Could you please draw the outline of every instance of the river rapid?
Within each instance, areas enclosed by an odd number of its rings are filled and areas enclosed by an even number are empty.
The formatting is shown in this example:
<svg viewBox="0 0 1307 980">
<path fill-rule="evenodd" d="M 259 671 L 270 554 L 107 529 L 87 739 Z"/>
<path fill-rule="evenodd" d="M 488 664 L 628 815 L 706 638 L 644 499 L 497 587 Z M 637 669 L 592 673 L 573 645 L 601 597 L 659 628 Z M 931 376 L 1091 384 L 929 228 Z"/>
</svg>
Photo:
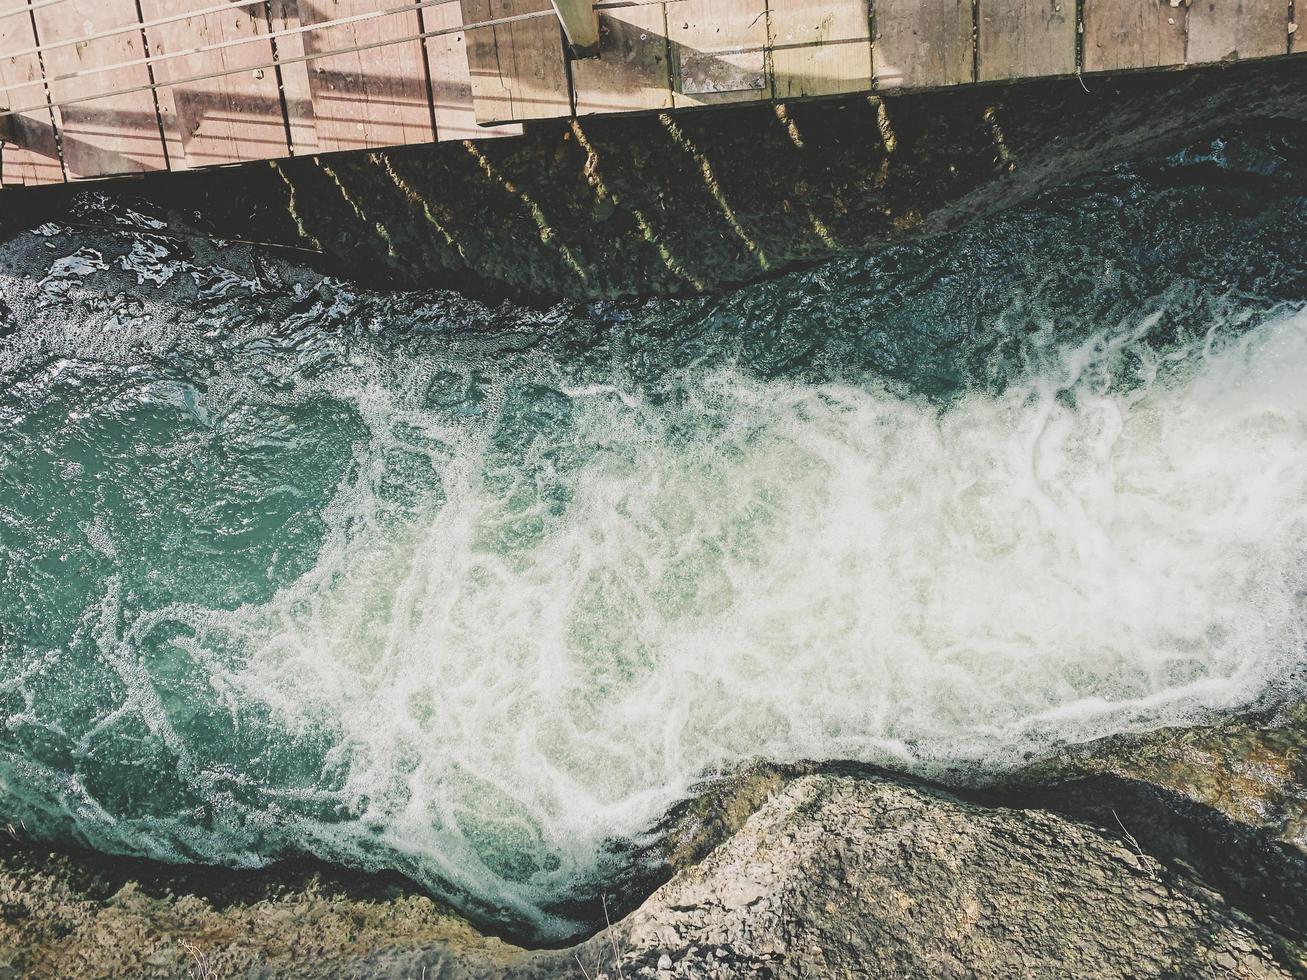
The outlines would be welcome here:
<svg viewBox="0 0 1307 980">
<path fill-rule="evenodd" d="M 371 293 L 258 249 L 178 233 L 179 222 L 128 198 L 87 193 L 72 226 L 53 222 L 0 245 L 0 816 L 38 838 L 161 859 L 251 867 L 300 853 L 367 870 L 396 869 L 480 920 L 543 941 L 580 929 L 568 910 L 590 901 L 661 815 L 698 781 L 749 760 L 856 759 L 941 778 L 974 778 L 1101 735 L 1195 722 L 1301 696 L 1307 659 L 1307 138 L 1300 129 L 1240 132 L 1169 159 L 1115 170 L 949 236 L 826 264 L 713 298 L 532 309 L 479 303 L 447 292 Z"/>
</svg>

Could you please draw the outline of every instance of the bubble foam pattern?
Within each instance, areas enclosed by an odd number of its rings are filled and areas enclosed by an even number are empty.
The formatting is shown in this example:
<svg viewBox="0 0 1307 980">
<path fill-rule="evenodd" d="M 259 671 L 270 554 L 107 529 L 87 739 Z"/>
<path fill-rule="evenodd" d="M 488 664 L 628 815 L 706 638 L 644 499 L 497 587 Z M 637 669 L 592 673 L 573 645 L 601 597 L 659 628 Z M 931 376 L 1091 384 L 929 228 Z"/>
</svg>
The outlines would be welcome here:
<svg viewBox="0 0 1307 980">
<path fill-rule="evenodd" d="M 1300 691 L 1307 627 L 1307 311 L 1172 275 L 1149 293 L 1128 266 L 1097 282 L 1089 306 L 1135 282 L 1135 313 L 1109 325 L 1053 315 L 1039 264 L 981 329 L 927 349 L 941 333 L 924 313 L 915 332 L 888 323 L 857 290 L 867 266 L 849 262 L 722 303 L 504 313 L 450 299 L 355 296 L 339 284 L 283 268 L 276 278 L 201 262 L 134 239 L 90 262 L 54 260 L 53 278 L 0 279 L 19 327 L 0 350 L 0 551 L 6 559 L 0 587 L 0 791 L 38 833 L 70 835 L 106 850 L 252 866 L 292 852 L 407 874 L 470 911 L 553 938 L 572 932 L 568 899 L 585 900 L 622 859 L 615 843 L 638 838 L 701 777 L 749 759 L 852 758 L 940 776 L 1010 766 L 1069 742 L 1205 718 Z M 835 327 L 796 339 L 790 328 L 831 315 L 808 302 L 791 317 L 774 305 L 816 285 L 862 297 Z M 911 305 L 903 280 L 940 292 L 939 253 L 909 254 L 889 306 Z M 838 367 L 863 348 L 877 365 Z"/>
</svg>

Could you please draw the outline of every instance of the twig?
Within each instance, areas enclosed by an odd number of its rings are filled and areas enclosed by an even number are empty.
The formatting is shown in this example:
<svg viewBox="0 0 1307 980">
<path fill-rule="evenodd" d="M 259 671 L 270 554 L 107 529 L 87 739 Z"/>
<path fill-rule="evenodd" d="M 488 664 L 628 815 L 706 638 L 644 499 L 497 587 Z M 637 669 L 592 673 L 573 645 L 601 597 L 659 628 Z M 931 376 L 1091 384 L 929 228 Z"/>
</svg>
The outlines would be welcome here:
<svg viewBox="0 0 1307 980">
<path fill-rule="evenodd" d="M 188 953 L 192 959 L 194 965 L 188 970 L 188 977 L 192 980 L 210 980 L 218 975 L 208 966 L 207 962 L 196 944 L 182 940 L 180 944 Z"/>
<path fill-rule="evenodd" d="M 617 973 L 618 980 L 624 980 L 623 972 L 620 963 L 619 953 L 615 937 L 612 932 L 612 927 L 606 903 L 606 895 L 601 895 L 601 899 L 605 916 L 606 926 L 606 932 L 609 938 L 612 950 L 614 967 Z"/>
<path fill-rule="evenodd" d="M 1147 857 L 1135 837 L 1127 830 L 1114 809 L 1110 811 L 1127 840 L 1134 849 L 1140 859 L 1141 866 L 1150 878 L 1156 879 L 1158 877 L 1148 863 Z"/>
</svg>

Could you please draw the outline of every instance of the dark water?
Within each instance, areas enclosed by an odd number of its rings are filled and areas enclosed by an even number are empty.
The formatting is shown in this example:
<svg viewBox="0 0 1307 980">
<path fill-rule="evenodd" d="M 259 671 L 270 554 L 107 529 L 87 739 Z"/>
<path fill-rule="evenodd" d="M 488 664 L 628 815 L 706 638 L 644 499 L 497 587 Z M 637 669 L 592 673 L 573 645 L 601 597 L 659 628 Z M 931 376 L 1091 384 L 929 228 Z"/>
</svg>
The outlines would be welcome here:
<svg viewBox="0 0 1307 980">
<path fill-rule="evenodd" d="M 45 226 L 0 246 L 0 815 L 35 835 L 164 859 L 250 866 L 300 852 L 364 868 L 396 868 L 471 912 L 547 938 L 576 928 L 556 911 L 614 872 L 612 842 L 637 837 L 698 778 L 748 758 L 856 758 L 928 773 L 1007 766 L 1069 741 L 1193 720 L 1298 693 L 1307 652 L 1307 139 L 1300 130 L 1242 132 L 1163 162 L 1120 169 L 949 237 L 832 263 L 713 299 L 535 310 L 491 308 L 444 293 L 369 294 L 249 249 L 178 236 L 131 201 L 88 194 L 78 219 L 118 233 Z"/>
</svg>

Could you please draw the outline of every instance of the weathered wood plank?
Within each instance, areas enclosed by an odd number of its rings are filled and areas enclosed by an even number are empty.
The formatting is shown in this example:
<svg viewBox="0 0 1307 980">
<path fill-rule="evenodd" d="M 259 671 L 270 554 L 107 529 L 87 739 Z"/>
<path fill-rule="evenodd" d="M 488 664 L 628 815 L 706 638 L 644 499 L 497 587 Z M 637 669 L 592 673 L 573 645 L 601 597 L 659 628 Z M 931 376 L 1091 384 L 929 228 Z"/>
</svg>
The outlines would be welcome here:
<svg viewBox="0 0 1307 980">
<path fill-rule="evenodd" d="M 319 150 L 309 74 L 314 62 L 293 61 L 278 67 L 277 71 L 280 81 L 290 137 L 291 153 L 298 156 L 311 155 Z M 273 34 L 282 34 L 271 41 L 279 62 L 306 56 L 303 36 L 297 33 L 287 34 L 280 33 L 302 28 L 297 0 L 269 0 L 270 24 Z"/>
<path fill-rule="evenodd" d="M 978 73 L 980 81 L 1072 74 L 1075 70 L 1076 26 L 1076 0 L 979 0 Z"/>
<path fill-rule="evenodd" d="M 766 68 L 766 48 L 768 40 L 767 0 L 671 0 L 667 5 L 667 21 L 673 77 L 673 102 L 675 107 L 718 104 L 766 99 L 770 96 Z"/>
<path fill-rule="evenodd" d="M 276 74 L 272 67 L 273 53 L 265 9 L 262 5 L 197 16 L 145 29 L 152 58 L 230 41 L 245 42 L 220 50 L 171 58 L 154 62 L 155 81 L 162 86 L 173 80 L 221 71 L 232 72 L 203 82 L 167 86 L 171 97 L 160 104 L 165 131 L 180 145 L 180 158 L 174 153 L 169 161 L 173 170 L 287 156 L 289 149 Z M 141 13 L 147 22 L 184 13 L 195 8 L 194 0 L 140 0 Z"/>
<path fill-rule="evenodd" d="M 143 64 L 105 70 L 109 66 L 141 60 L 147 55 L 134 0 L 66 0 L 66 2 L 35 11 L 38 35 L 46 50 L 43 56 L 53 102 L 151 84 L 150 68 Z M 62 138 L 65 165 L 70 177 L 97 177 L 167 170 L 167 155 L 159 126 L 155 97 L 148 89 L 55 108 L 55 119 Z M 101 39 L 52 47 L 53 42 L 79 39 L 121 26 L 133 28 Z M 89 73 L 60 81 L 54 79 L 80 72 Z"/>
<path fill-rule="evenodd" d="M 919 88 L 962 84 L 972 81 L 974 56 L 972 7 L 971 0 L 875 0 L 873 8 L 875 37 L 872 53 L 876 88 Z"/>
<path fill-rule="evenodd" d="M 1287 53 L 1288 47 L 1288 4 L 1283 0 L 1196 0 L 1189 9 L 1187 63 L 1200 63 L 1271 56 Z"/>
<path fill-rule="evenodd" d="M 771 65 L 774 97 L 784 99 L 829 95 L 870 90 L 872 82 L 872 60 L 868 0 L 771 0 L 769 4 Z"/>
<path fill-rule="evenodd" d="M 645 3 L 600 10 L 600 57 L 573 62 L 572 73 L 577 115 L 672 108 L 665 4 L 660 3 Z"/>
<path fill-rule="evenodd" d="M 30 186 L 62 182 L 64 178 L 56 144 L 53 113 L 48 109 L 0 118 L 0 184 Z M 39 60 L 36 54 L 19 55 L 37 45 L 26 0 L 18 5 L 22 12 L 0 17 L 0 87 L 20 86 L 0 94 L 0 107 L 23 107 L 39 104 L 46 100 Z"/>
<path fill-rule="evenodd" d="M 789 100 L 879 88 L 936 88 L 989 80 L 1067 75 L 1075 70 L 1076 0 L 975 0 L 979 22 L 973 38 L 973 0 L 608 0 L 599 12 L 601 58 L 573 62 L 569 76 L 562 30 L 553 10 L 564 0 L 459 0 L 356 21 L 277 39 L 267 34 L 385 10 L 406 0 L 277 0 L 146 28 L 139 21 L 181 14 L 214 0 L 67 0 L 29 13 L 30 0 L 0 0 L 19 9 L 20 16 L 0 16 L 0 84 L 21 86 L 0 96 L 0 103 L 37 106 L 0 130 L 0 184 L 27 184 L 263 159 L 286 155 L 520 134 L 519 120 L 586 114 L 633 112 L 773 98 Z M 1303 49 L 1303 36 L 1290 25 L 1288 0 L 1194 0 L 1190 9 L 1163 0 L 1082 0 L 1084 71 L 1102 72 L 1275 56 Z M 535 19 L 419 40 L 413 34 L 524 14 L 542 14 Z M 149 85 L 152 77 L 161 87 L 59 107 L 58 101 Z M 47 99 L 40 58 L 19 53 L 43 42 L 53 108 L 39 108 Z M 242 40 L 250 43 L 201 54 L 184 54 L 196 46 Z M 202 82 L 169 85 L 176 78 L 222 71 L 228 73 Z M 387 46 L 338 56 L 329 51 L 380 42 Z M 593 10 L 592 0 L 566 0 L 574 15 Z M 319 53 L 326 55 L 304 64 L 270 64 Z M 127 29 L 107 38 L 87 38 L 120 27 Z"/>
<path fill-rule="evenodd" d="M 1183 64 L 1185 57 L 1187 11 L 1184 6 L 1172 7 L 1169 0 L 1084 0 L 1083 9 L 1084 34 L 1083 49 L 1083 70 L 1089 72 L 1144 68 Z"/>
<path fill-rule="evenodd" d="M 571 95 L 564 58 L 564 42 L 561 28 L 555 16 L 546 16 L 493 27 L 471 28 L 466 33 L 466 47 L 476 119 L 480 123 L 499 123 L 566 116 L 571 114 Z M 469 25 L 485 21 L 528 14 L 554 11 L 549 0 L 461 0 L 463 22 Z"/>
<path fill-rule="evenodd" d="M 522 135 L 521 124 L 507 124 L 499 126 L 478 126 L 476 120 L 464 31 L 425 38 L 425 43 L 430 74 L 437 139 L 441 141 L 477 139 Z M 440 31 L 461 26 L 463 22 L 461 5 L 456 2 L 447 2 L 422 9 L 425 31 Z"/>
<path fill-rule="evenodd" d="M 417 6 L 410 10 L 313 30 L 302 35 L 305 53 L 310 55 L 390 41 L 398 42 L 384 47 L 318 58 L 307 63 L 318 152 L 426 143 L 435 140 L 422 41 Z M 400 6 L 393 0 L 298 0 L 298 17 L 305 27 Z"/>
</svg>

